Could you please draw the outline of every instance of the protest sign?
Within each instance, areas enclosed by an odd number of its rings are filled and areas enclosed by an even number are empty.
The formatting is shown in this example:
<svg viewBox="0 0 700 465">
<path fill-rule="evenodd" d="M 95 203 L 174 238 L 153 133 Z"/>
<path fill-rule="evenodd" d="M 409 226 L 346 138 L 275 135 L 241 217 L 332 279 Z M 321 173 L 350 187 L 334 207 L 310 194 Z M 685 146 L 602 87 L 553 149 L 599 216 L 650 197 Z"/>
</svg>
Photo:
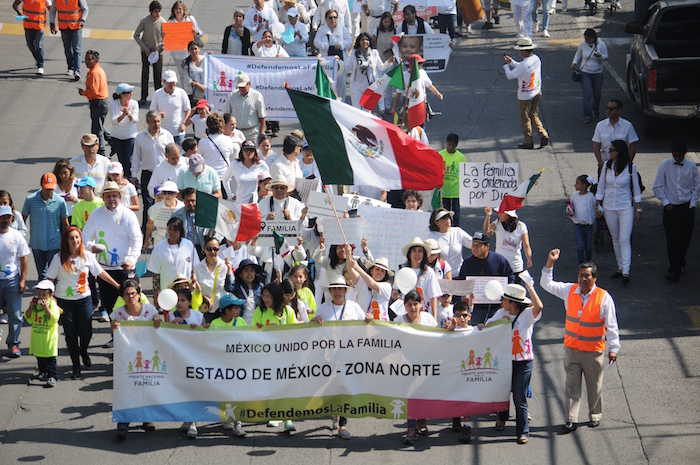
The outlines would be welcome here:
<svg viewBox="0 0 700 465">
<path fill-rule="evenodd" d="M 363 220 L 363 233 L 368 242 L 368 246 L 374 257 L 386 257 L 389 262 L 389 267 L 396 271 L 399 265 L 406 262 L 406 257 L 401 254 L 402 247 L 411 242 L 414 237 L 428 237 L 430 213 L 421 211 L 412 211 L 400 209 L 360 205 L 358 209 L 358 214 Z"/>
<path fill-rule="evenodd" d="M 299 220 L 269 220 L 263 219 L 261 223 L 261 230 L 258 236 L 258 246 L 274 246 L 273 231 L 275 231 L 286 238 L 291 246 L 295 246 L 297 244 L 296 240 L 293 241 L 289 240 L 301 235 L 301 225 Z"/>
<path fill-rule="evenodd" d="M 258 328 L 191 328 L 186 325 L 163 324 L 156 330 L 152 322 L 124 321 L 114 333 L 114 375 L 113 422 L 176 422 L 189 421 L 218 422 L 231 421 L 260 422 L 278 419 L 299 420 L 335 415 L 403 420 L 410 418 L 448 418 L 456 416 L 486 414 L 508 408 L 512 377 L 510 324 L 502 323 L 471 333 L 387 322 L 342 321 Z"/>
<path fill-rule="evenodd" d="M 421 34 L 409 35 L 407 34 L 402 36 L 399 46 L 399 53 L 403 61 L 408 61 L 410 55 L 417 53 L 421 55 L 426 61 L 422 67 L 427 73 L 445 71 L 448 64 L 452 49 L 449 45 L 452 39 L 446 34 Z"/>
<path fill-rule="evenodd" d="M 416 9 L 416 16 L 422 18 L 427 21 L 429 18 L 437 16 L 437 7 L 435 6 L 414 5 Z M 393 16 L 394 21 L 398 28 L 398 24 L 403 21 L 403 12 L 400 8 Z"/>
<path fill-rule="evenodd" d="M 499 206 L 505 194 L 514 192 L 518 186 L 519 163 L 510 163 L 470 162 L 460 164 L 459 170 L 460 176 L 460 206 L 465 207 L 479 207 L 490 206 L 495 207 Z"/>
<path fill-rule="evenodd" d="M 356 194 L 343 194 L 343 196 L 349 199 L 349 209 L 357 209 L 361 205 L 367 205 L 380 207 L 385 208 L 391 208 L 391 204 L 372 198 L 363 196 Z"/>
<path fill-rule="evenodd" d="M 162 24 L 164 47 L 164 51 L 174 51 L 187 50 L 188 43 L 194 40 L 193 23 L 188 21 L 184 22 L 163 22 Z"/>
<path fill-rule="evenodd" d="M 327 193 L 313 191 L 309 193 L 306 205 L 308 208 L 308 214 L 312 216 L 317 216 L 334 218 L 335 216 L 332 206 Z M 348 211 L 349 201 L 347 197 L 331 194 L 334 206 L 340 217 L 343 213 Z"/>
<path fill-rule="evenodd" d="M 326 218 L 323 222 L 323 235 L 326 246 L 335 245 L 341 245 L 346 243 L 341 232 L 340 228 L 341 225 L 348 244 L 360 246 L 363 235 L 363 222 L 361 218 L 340 218 L 340 226 L 335 218 Z"/>
<path fill-rule="evenodd" d="M 300 197 L 302 203 L 307 204 L 308 196 L 311 191 L 316 191 L 318 186 L 319 180 L 317 179 L 295 178 L 295 186 L 294 190 L 296 190 Z"/>
<path fill-rule="evenodd" d="M 206 90 L 206 98 L 210 104 L 212 112 L 224 113 L 225 104 L 228 97 L 235 88 L 236 77 L 241 73 L 249 74 L 251 87 L 263 94 L 268 120 L 298 121 L 294 108 L 284 86 L 285 81 L 292 89 L 315 93 L 316 68 L 319 60 L 315 57 L 279 58 L 265 58 L 257 57 L 213 54 L 204 56 L 204 63 Z M 330 79 L 334 81 L 336 76 L 336 62 L 334 57 L 323 58 L 323 67 Z"/>
<path fill-rule="evenodd" d="M 500 282 L 503 288 L 508 284 L 508 277 L 490 276 L 467 276 L 466 280 L 473 280 L 473 291 L 475 295 L 474 304 L 495 304 L 500 302 L 500 300 L 490 300 L 485 294 L 484 290 L 488 282 L 495 280 Z"/>
<path fill-rule="evenodd" d="M 468 278 L 464 280 L 454 280 L 440 279 L 438 280 L 441 290 L 443 294 L 449 294 L 455 296 L 468 296 L 474 291 L 475 281 Z"/>
</svg>

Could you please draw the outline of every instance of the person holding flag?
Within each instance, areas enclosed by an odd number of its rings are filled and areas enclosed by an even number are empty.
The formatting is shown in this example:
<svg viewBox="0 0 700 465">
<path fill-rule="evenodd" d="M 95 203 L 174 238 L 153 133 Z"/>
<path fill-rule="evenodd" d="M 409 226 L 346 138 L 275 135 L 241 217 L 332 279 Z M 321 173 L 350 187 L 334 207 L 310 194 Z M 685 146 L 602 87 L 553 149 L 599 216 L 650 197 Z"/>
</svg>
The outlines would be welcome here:
<svg viewBox="0 0 700 465">
<path fill-rule="evenodd" d="M 422 126 L 427 120 L 427 110 L 426 89 L 431 91 L 441 100 L 443 100 L 443 96 L 433 84 L 426 72 L 422 69 L 422 65 L 426 60 L 418 54 L 412 54 L 409 59 L 410 78 L 409 83 L 409 87 L 406 94 L 407 98 L 407 127 L 411 129 L 417 126 Z"/>
<path fill-rule="evenodd" d="M 351 75 L 350 84 L 351 99 L 353 107 L 360 108 L 363 95 L 370 85 L 376 81 L 378 77 L 378 71 L 384 71 L 389 68 L 396 58 L 392 55 L 386 62 L 382 61 L 377 50 L 371 46 L 371 36 L 367 33 L 363 31 L 358 37 L 355 42 L 354 50 L 350 57 L 349 71 Z M 384 112 L 384 102 L 380 97 L 379 102 L 379 112 Z"/>
</svg>

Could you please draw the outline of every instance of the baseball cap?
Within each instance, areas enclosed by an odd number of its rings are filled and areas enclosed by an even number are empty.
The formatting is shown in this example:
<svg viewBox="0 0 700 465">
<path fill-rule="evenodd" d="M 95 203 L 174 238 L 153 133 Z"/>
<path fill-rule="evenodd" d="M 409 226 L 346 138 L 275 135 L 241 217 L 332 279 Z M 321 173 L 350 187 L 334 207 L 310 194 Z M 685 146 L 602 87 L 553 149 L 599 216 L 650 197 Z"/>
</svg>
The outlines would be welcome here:
<svg viewBox="0 0 700 465">
<path fill-rule="evenodd" d="M 236 87 L 243 87 L 250 83 L 250 79 L 248 74 L 244 73 L 240 73 L 236 79 Z"/>
<path fill-rule="evenodd" d="M 189 170 L 194 174 L 198 174 L 204 171 L 204 167 L 205 163 L 203 156 L 197 153 L 195 153 L 189 157 Z"/>
<path fill-rule="evenodd" d="M 246 300 L 238 298 L 229 294 L 225 294 L 227 295 L 222 296 L 219 302 L 219 308 L 223 310 L 224 309 L 230 306 L 237 306 L 242 307 L 246 302 Z"/>
<path fill-rule="evenodd" d="M 133 92 L 134 86 L 130 85 L 126 83 L 121 83 L 117 86 L 116 91 L 116 95 L 120 95 L 123 93 Z"/>
<path fill-rule="evenodd" d="M 486 244 L 490 244 L 490 238 L 485 232 L 481 231 L 478 231 L 473 234 L 472 241 L 474 242 L 478 242 Z"/>
<path fill-rule="evenodd" d="M 50 172 L 47 172 L 42 176 L 41 181 L 41 186 L 42 188 L 51 189 L 55 189 L 57 186 L 57 182 L 56 178 L 54 174 Z"/>
<path fill-rule="evenodd" d="M 76 183 L 75 186 L 78 187 L 84 187 L 89 186 L 95 189 L 97 188 L 95 180 L 91 177 L 87 176 L 87 177 L 80 178 Z"/>
<path fill-rule="evenodd" d="M 299 15 L 298 11 L 295 7 L 291 8 L 287 11 L 287 16 L 292 17 L 298 17 Z M 287 2 L 290 3 L 292 2 Z"/>
<path fill-rule="evenodd" d="M 119 162 L 113 162 L 112 164 L 111 162 L 108 172 L 110 174 L 122 174 L 123 172 L 123 167 L 121 163 Z"/>
<path fill-rule="evenodd" d="M 209 108 L 210 106 L 209 102 L 205 99 L 200 99 L 197 103 L 195 107 L 195 109 L 204 108 Z"/>
<path fill-rule="evenodd" d="M 98 138 L 95 134 L 87 133 L 82 136 L 81 141 L 81 145 L 88 146 L 90 146 L 98 144 L 99 142 Z"/>
<path fill-rule="evenodd" d="M 172 83 L 177 83 L 178 81 L 175 71 L 172 70 L 168 70 L 163 72 L 163 79 L 165 82 Z"/>
<path fill-rule="evenodd" d="M 249 149 L 256 150 L 256 147 L 254 143 L 250 140 L 247 140 L 243 142 L 241 146 L 241 150 L 244 149 Z"/>
<path fill-rule="evenodd" d="M 33 288 L 36 289 L 48 290 L 52 291 L 52 294 L 55 290 L 55 286 L 50 280 L 46 279 L 37 283 Z"/>
<path fill-rule="evenodd" d="M 3 216 L 7 216 L 7 215 L 11 216 L 14 214 L 11 207 L 7 205 L 2 205 L 4 206 L 0 206 L 0 217 Z"/>
</svg>

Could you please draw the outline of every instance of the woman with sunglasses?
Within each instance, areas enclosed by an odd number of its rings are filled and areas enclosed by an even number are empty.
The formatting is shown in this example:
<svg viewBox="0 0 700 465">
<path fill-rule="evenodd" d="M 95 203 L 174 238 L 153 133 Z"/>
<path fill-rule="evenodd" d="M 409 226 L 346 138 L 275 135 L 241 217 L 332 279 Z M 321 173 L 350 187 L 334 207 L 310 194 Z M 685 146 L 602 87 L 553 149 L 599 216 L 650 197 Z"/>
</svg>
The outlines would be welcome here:
<svg viewBox="0 0 700 465">
<path fill-rule="evenodd" d="M 211 300 L 211 304 L 209 312 L 205 313 L 205 319 L 207 323 L 220 316 L 219 305 L 220 298 L 226 294 L 225 285 L 227 277 L 232 277 L 232 269 L 229 262 L 225 261 L 218 256 L 221 246 L 219 240 L 213 237 L 206 237 L 204 245 L 205 259 L 198 263 L 194 268 L 194 278 L 193 283 L 196 289 L 198 287 L 203 297 L 207 297 Z"/>
<path fill-rule="evenodd" d="M 353 39 L 349 29 L 343 24 L 339 22 L 339 13 L 334 9 L 330 9 L 325 12 L 325 23 L 318 30 L 314 39 L 314 46 L 320 51 L 322 56 L 337 56 L 339 63 L 339 68 L 336 80 L 336 92 L 337 96 L 344 100 L 346 95 L 346 81 L 345 77 L 346 71 L 344 63 L 348 57 L 348 53 L 353 43 Z"/>
</svg>

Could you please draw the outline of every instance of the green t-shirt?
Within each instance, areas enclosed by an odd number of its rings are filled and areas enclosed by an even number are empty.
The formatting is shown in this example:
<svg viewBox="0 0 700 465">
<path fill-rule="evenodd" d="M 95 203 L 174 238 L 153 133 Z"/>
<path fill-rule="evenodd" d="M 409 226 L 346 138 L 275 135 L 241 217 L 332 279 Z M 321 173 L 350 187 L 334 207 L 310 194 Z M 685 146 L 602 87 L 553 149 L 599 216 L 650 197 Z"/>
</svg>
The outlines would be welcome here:
<svg viewBox="0 0 700 465">
<path fill-rule="evenodd" d="M 99 197 L 95 197 L 92 201 L 81 200 L 75 204 L 71 220 L 71 224 L 80 228 L 83 229 L 91 213 L 96 209 L 104 205 L 103 199 Z"/>
<path fill-rule="evenodd" d="M 263 325 L 263 326 L 271 324 L 292 324 L 297 323 L 294 311 L 288 304 L 283 311 L 282 317 L 278 317 L 271 308 L 268 308 L 263 312 L 258 305 L 256 308 L 252 319 L 251 326 L 254 326 L 259 323 Z M 284 319 L 284 323 L 282 323 L 282 318 Z"/>
<path fill-rule="evenodd" d="M 34 305 L 30 319 L 27 316 L 29 309 L 25 311 L 24 316 L 28 323 L 32 326 L 29 353 L 37 357 L 45 358 L 58 356 L 58 345 L 59 327 L 58 323 L 61 311 L 54 299 L 51 299 L 49 304 L 50 316 L 45 312 L 43 306 Z"/>
<path fill-rule="evenodd" d="M 442 188 L 443 198 L 459 198 L 459 164 L 467 161 L 463 153 L 457 150 L 453 154 L 448 153 L 445 148 L 438 153 L 442 156 L 444 164 L 444 183 Z"/>
<path fill-rule="evenodd" d="M 234 319 L 227 323 L 219 317 L 213 320 L 210 325 L 212 327 L 232 327 L 236 326 L 237 327 L 248 326 L 242 317 L 238 317 Z"/>
<path fill-rule="evenodd" d="M 317 308 L 314 293 L 308 288 L 302 288 L 297 291 L 298 297 L 306 304 L 307 308 L 311 311 L 308 315 L 310 321 L 314 316 Z"/>
</svg>

